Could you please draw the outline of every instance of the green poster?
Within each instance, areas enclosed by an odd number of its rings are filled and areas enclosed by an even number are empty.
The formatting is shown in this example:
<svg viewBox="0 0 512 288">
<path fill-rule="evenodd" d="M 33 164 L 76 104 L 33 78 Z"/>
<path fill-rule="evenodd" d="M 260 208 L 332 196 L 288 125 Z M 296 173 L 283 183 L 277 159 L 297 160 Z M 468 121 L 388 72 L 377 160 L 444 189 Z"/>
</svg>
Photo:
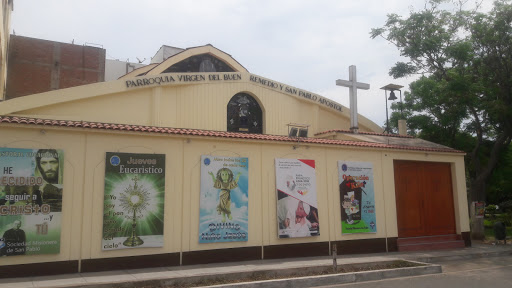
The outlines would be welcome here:
<svg viewBox="0 0 512 288">
<path fill-rule="evenodd" d="M 165 179 L 165 154 L 143 154 L 107 152 L 106 157 L 103 223 L 103 229 L 102 250 L 109 250 L 148 247 L 163 247 L 163 242 Z"/>
<path fill-rule="evenodd" d="M 62 185 L 63 162 L 64 158 L 63 150 L 47 149 L 0 148 L 0 256 L 30 255 L 43 254 L 55 254 L 60 252 L 61 218 L 63 190 Z"/>
<path fill-rule="evenodd" d="M 342 234 L 367 233 L 377 233 L 377 223 L 375 207 L 375 198 L 373 170 L 373 164 L 370 162 L 338 161 L 339 188 L 342 225 Z"/>
</svg>

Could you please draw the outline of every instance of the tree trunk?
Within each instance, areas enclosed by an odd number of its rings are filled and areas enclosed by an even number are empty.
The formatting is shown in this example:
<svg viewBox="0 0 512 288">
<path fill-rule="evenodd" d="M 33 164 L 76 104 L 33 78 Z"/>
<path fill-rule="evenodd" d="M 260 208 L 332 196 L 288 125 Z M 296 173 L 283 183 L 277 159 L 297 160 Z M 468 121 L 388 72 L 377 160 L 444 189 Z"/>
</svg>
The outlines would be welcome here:
<svg viewBox="0 0 512 288">
<path fill-rule="evenodd" d="M 486 183 L 492 174 L 493 170 L 498 163 L 500 152 L 511 143 L 510 136 L 505 133 L 501 133 L 497 138 L 492 148 L 489 159 L 485 167 L 475 167 L 475 170 L 479 172 L 472 181 L 469 192 L 471 201 L 470 202 L 472 206 L 470 210 L 471 224 L 471 235 L 472 239 L 482 240 L 485 238 L 484 227 L 484 218 L 475 218 L 475 208 L 473 202 L 485 202 L 486 199 L 485 194 Z M 481 145 L 477 145 L 478 148 L 473 151 L 472 157 L 478 157 L 478 149 Z M 480 165 L 479 159 L 475 158 L 473 161 L 474 165 Z"/>
</svg>

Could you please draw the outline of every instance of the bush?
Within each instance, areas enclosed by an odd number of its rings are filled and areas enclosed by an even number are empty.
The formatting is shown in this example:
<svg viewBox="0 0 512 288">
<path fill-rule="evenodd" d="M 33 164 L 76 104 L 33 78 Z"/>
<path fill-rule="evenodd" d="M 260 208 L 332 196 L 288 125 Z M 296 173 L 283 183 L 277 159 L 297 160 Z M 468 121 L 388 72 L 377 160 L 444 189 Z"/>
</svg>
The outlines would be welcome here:
<svg viewBox="0 0 512 288">
<path fill-rule="evenodd" d="M 492 204 L 488 205 L 485 209 L 485 213 L 493 215 L 494 214 L 496 214 L 497 210 L 497 209 L 496 205 L 493 205 Z"/>
<path fill-rule="evenodd" d="M 488 228 L 492 228 L 494 224 L 495 221 L 493 220 L 484 219 L 484 227 Z"/>
<path fill-rule="evenodd" d="M 503 213 L 499 215 L 498 216 L 496 220 L 499 221 L 503 222 L 507 227 L 510 227 L 512 223 L 512 212 L 507 212 L 509 213 Z"/>
</svg>

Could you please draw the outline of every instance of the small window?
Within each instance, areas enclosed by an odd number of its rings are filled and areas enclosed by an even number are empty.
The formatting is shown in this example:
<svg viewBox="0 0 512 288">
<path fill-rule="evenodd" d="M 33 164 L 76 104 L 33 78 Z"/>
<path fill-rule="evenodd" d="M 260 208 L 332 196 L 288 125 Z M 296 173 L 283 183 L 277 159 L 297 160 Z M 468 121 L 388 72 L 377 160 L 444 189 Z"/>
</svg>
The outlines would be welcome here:
<svg viewBox="0 0 512 288">
<path fill-rule="evenodd" d="M 263 128 L 262 111 L 257 101 L 251 96 L 245 93 L 239 93 L 232 97 L 227 106 L 227 131 L 234 132 L 254 133 L 261 134 L 263 133 Z"/>
</svg>

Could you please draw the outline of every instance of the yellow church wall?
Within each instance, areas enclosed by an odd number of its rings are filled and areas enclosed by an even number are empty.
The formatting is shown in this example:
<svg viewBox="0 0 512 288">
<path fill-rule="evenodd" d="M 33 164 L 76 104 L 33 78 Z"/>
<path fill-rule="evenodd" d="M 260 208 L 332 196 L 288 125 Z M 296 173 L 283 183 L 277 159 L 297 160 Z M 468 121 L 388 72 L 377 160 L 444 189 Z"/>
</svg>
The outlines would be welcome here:
<svg viewBox="0 0 512 288">
<path fill-rule="evenodd" d="M 309 125 L 309 135 L 332 129 L 349 129 L 349 109 L 313 93 L 248 73 L 169 73 L 160 75 L 118 80 L 63 89 L 18 98 L 7 101 L 0 105 L 0 115 L 7 115 L 51 119 L 146 125 L 169 127 L 227 131 L 227 103 L 236 93 L 248 93 L 258 101 L 263 111 L 264 134 L 287 135 L 288 131 L 287 124 L 292 123 Z M 380 132 L 381 128 L 360 115 L 359 127 L 361 131 Z M 160 82 L 170 77 L 175 81 Z M 187 81 L 183 79 L 195 79 L 198 81 Z"/>
<path fill-rule="evenodd" d="M 321 108 L 321 113 L 322 117 L 319 117 L 319 127 L 322 127 L 322 129 L 318 129 L 316 133 L 321 132 L 332 130 L 350 130 L 350 120 L 346 120 L 347 118 L 342 119 L 341 120 L 339 116 L 332 112 Z M 365 131 L 368 129 L 360 124 L 360 131 Z M 343 112 L 348 113 L 348 109 Z"/>
<path fill-rule="evenodd" d="M 61 232 L 61 253 L 53 255 L 44 255 L 0 257 L 0 266 L 17 264 L 157 254 L 242 247 L 254 247 L 289 244 L 398 237 L 394 188 L 393 160 L 405 160 L 447 162 L 452 165 L 457 233 L 469 231 L 469 224 L 465 188 L 463 155 L 446 153 L 426 153 L 418 151 L 382 150 L 367 148 L 297 143 L 280 143 L 264 141 L 141 133 L 106 130 L 86 130 L 57 127 L 14 125 L 1 125 L 0 146 L 14 148 L 51 148 L 64 150 L 63 217 Z M 166 155 L 165 186 L 164 246 L 156 248 L 140 248 L 103 251 L 101 245 L 103 220 L 105 152 L 153 153 Z M 249 157 L 249 238 L 247 242 L 233 242 L 202 244 L 198 242 L 199 227 L 200 155 Z M 277 202 L 275 179 L 275 158 L 314 159 L 316 163 L 316 184 L 321 236 L 283 239 L 277 237 Z M 337 160 L 369 162 L 373 164 L 377 229 L 377 233 L 341 234 L 341 216 Z"/>
<path fill-rule="evenodd" d="M 107 123 L 117 123 L 147 125 L 151 125 L 151 91 L 131 91 L 123 93 L 115 93 L 101 97 L 97 97 L 89 99 L 80 99 L 76 100 L 23 111 L 23 116 L 45 119 L 55 119 L 79 121 L 91 121 Z"/>
<path fill-rule="evenodd" d="M 263 227 L 261 220 L 261 211 L 267 210 L 262 205 L 261 199 L 264 193 L 269 193 L 262 189 L 261 176 L 261 146 L 260 144 L 237 140 L 231 141 L 212 139 L 199 139 L 191 138 L 184 139 L 183 162 L 184 183 L 183 184 L 183 213 L 182 222 L 183 226 L 182 243 L 182 251 L 192 251 L 240 247 L 262 246 L 261 238 Z M 248 228 L 248 241 L 199 244 L 199 217 L 200 213 L 199 209 L 201 184 L 200 179 L 200 166 L 201 155 L 205 155 L 229 157 L 247 157 L 249 162 L 248 215 L 249 219 Z"/>
<path fill-rule="evenodd" d="M 85 146 L 85 134 L 74 131 L 70 131 L 66 129 L 47 129 L 47 127 L 38 127 L 35 129 L 21 129 L 14 126 L 12 127 L 0 127 L 0 147 L 35 149 L 53 148 L 58 149 L 64 149 L 63 193 L 62 204 L 61 233 L 61 237 L 60 254 L 54 254 L 11 257 L 0 257 L 0 265 L 11 265 L 29 263 L 63 261 L 80 258 L 80 248 L 83 243 L 81 236 L 82 221 L 85 217 L 81 214 L 88 215 L 83 211 L 82 201 L 84 194 L 83 185 Z"/>
<path fill-rule="evenodd" d="M 322 242 L 329 241 L 329 230 L 333 228 L 328 216 L 328 192 L 326 182 L 326 162 L 324 149 L 316 147 L 305 148 L 305 146 L 294 149 L 294 144 L 291 143 L 283 145 L 263 145 L 262 150 L 262 168 L 261 173 L 264 197 L 263 200 L 263 207 L 269 207 L 261 212 L 269 219 L 263 219 L 263 246 L 274 245 Z M 319 236 L 304 238 L 278 238 L 277 201 L 275 163 L 275 158 L 296 159 L 310 159 L 315 161 L 316 186 L 320 235 Z"/>
<path fill-rule="evenodd" d="M 85 193 L 84 202 L 84 211 L 88 211 L 84 215 L 82 238 L 87 242 L 82 245 L 82 259 L 126 256 L 127 255 L 138 255 L 179 252 L 180 244 L 181 216 L 182 178 L 182 157 L 181 152 L 183 148 L 180 140 L 171 140 L 166 137 L 157 136 L 143 137 L 136 135 L 121 135 L 117 133 L 91 133 L 86 136 L 87 145 L 84 180 L 84 189 Z M 165 180 L 164 229 L 165 239 L 164 246 L 156 248 L 109 250 L 103 252 L 101 244 L 103 224 L 104 187 L 106 152 L 161 154 L 166 154 Z"/>
<path fill-rule="evenodd" d="M 356 148 L 344 149 L 328 148 L 326 151 L 327 167 L 329 167 L 328 182 L 331 188 L 331 197 L 329 201 L 332 214 L 329 218 L 334 224 L 332 228 L 330 237 L 333 241 L 346 240 L 365 239 L 391 237 L 396 237 L 397 235 L 391 236 L 388 232 L 388 223 L 384 220 L 388 218 L 386 210 L 386 205 L 392 205 L 395 203 L 389 203 L 388 199 L 389 195 L 385 195 L 383 186 L 384 180 L 382 177 L 382 162 L 381 157 L 382 151 L 376 151 L 366 148 Z M 373 174 L 376 218 L 377 224 L 377 233 L 342 234 L 341 225 L 341 213 L 338 171 L 338 161 L 371 162 L 373 167 Z M 394 220 L 396 223 L 396 216 Z"/>
</svg>

